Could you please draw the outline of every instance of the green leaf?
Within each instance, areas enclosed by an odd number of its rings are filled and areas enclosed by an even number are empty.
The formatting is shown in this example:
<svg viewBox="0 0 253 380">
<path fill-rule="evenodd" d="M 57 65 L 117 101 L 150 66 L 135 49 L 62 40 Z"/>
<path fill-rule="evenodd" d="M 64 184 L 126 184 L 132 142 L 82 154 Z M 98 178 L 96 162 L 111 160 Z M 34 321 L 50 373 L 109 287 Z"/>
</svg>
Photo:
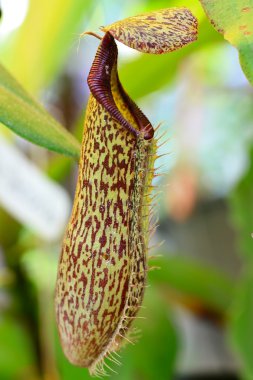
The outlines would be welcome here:
<svg viewBox="0 0 253 380">
<path fill-rule="evenodd" d="M 77 158 L 79 158 L 80 146 L 76 139 L 62 126 L 41 107 L 0 64 L 0 121 L 6 126 L 25 139 L 53 151 Z"/>
<path fill-rule="evenodd" d="M 0 359 L 1 379 L 11 379 L 26 378 L 33 379 L 37 378 L 35 372 L 35 360 L 33 352 L 33 348 L 25 327 L 19 321 L 7 316 L 3 316 L 3 313 L 0 320 Z"/>
<path fill-rule="evenodd" d="M 26 102 L 37 109 L 37 110 L 45 113 L 45 112 L 41 106 L 37 103 L 35 99 L 26 92 L 23 88 L 9 72 L 0 64 L 0 85 L 10 91 L 15 93 L 15 94 L 21 98 Z"/>
<path fill-rule="evenodd" d="M 231 315 L 229 326 L 229 334 L 236 352 L 240 360 L 244 380 L 251 380 L 253 377 L 253 363 L 252 359 L 253 345 L 253 256 L 253 240 L 252 238 L 253 226 L 253 149 L 252 146 L 249 153 L 249 166 L 243 176 L 233 190 L 229 198 L 230 211 L 230 215 L 236 231 L 238 239 L 240 251 L 244 256 L 245 265 L 245 269 L 240 278 L 235 294 L 234 301 L 232 304 L 230 313 Z"/>
<path fill-rule="evenodd" d="M 175 290 L 180 294 L 199 301 L 205 306 L 222 313 L 226 313 L 234 294 L 234 287 L 232 279 L 223 273 L 216 269 L 205 265 L 185 257 L 174 257 L 176 256 L 168 258 L 164 257 L 159 259 L 153 260 L 150 264 L 150 266 L 157 266 L 161 269 L 149 272 L 150 281 L 156 284 L 164 284 L 173 290 Z"/>
<path fill-rule="evenodd" d="M 253 149 L 250 150 L 249 157 L 250 165 L 246 172 L 231 193 L 229 201 L 230 205 L 230 216 L 237 232 L 238 239 L 241 252 L 246 255 L 246 258 L 252 260 L 253 258 L 253 240 L 251 236 L 253 229 L 253 162 Z"/>
<path fill-rule="evenodd" d="M 252 358 L 253 348 L 253 291 L 252 293 L 253 285 L 253 270 L 249 267 L 242 278 L 236 291 L 234 301 L 231 308 L 231 316 L 229 326 L 229 333 L 234 347 L 238 355 L 242 365 L 243 380 L 251 380 L 253 377 L 253 362 Z"/>
<path fill-rule="evenodd" d="M 253 0 L 225 0 L 221 1 L 205 0 L 200 0 L 205 11 L 212 24 L 219 33 L 223 34 L 225 39 L 238 49 L 241 64 L 242 68 L 250 83 L 253 85 L 253 25 L 252 21 L 253 15 Z"/>
</svg>

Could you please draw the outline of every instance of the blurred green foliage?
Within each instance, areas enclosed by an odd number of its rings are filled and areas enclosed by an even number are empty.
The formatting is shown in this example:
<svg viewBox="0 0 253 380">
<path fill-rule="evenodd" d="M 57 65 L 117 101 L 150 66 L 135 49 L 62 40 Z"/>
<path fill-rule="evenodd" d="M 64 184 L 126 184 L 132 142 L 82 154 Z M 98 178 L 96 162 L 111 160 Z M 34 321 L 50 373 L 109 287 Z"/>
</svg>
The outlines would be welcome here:
<svg viewBox="0 0 253 380">
<path fill-rule="evenodd" d="M 238 282 L 236 291 L 236 295 L 230 310 L 231 318 L 229 326 L 229 330 L 233 344 L 239 356 L 243 371 L 243 379 L 250 380 L 253 375 L 253 367 L 252 356 L 253 348 L 252 344 L 253 340 L 253 331 L 252 327 L 253 315 L 253 258 L 252 254 L 253 250 L 252 229 L 253 219 L 253 193 L 252 189 L 253 177 L 253 152 L 251 147 L 249 154 L 249 166 L 230 196 L 231 215 L 238 232 L 238 242 L 241 254 L 244 255 L 244 269 Z"/>
<path fill-rule="evenodd" d="M 159 270 L 151 271 L 149 276 L 152 284 L 159 285 L 165 284 L 172 290 L 177 291 L 179 295 L 184 295 L 186 299 L 194 301 L 195 299 L 199 304 L 208 309 L 213 310 L 226 316 L 226 314 L 234 294 L 234 285 L 232 279 L 224 274 L 224 273 L 204 265 L 186 257 L 173 257 L 167 258 L 165 253 L 161 259 L 152 260 L 152 266 L 159 267 Z"/>
<path fill-rule="evenodd" d="M 4 342 L 4 347 L 1 347 L 0 353 L 1 373 L 1 378 L 4 379 L 24 378 L 26 376 L 30 379 L 35 379 L 36 370 L 35 361 L 32 344 L 28 337 L 28 335 L 25 327 L 20 323 L 12 317 L 2 317 L 0 321 L 0 334 L 2 342 Z"/>
<path fill-rule="evenodd" d="M 223 34 L 225 39 L 238 49 L 241 64 L 244 71 L 251 84 L 253 84 L 252 53 L 253 34 L 252 21 L 252 13 L 253 1 L 249 0 L 240 2 L 231 0 L 226 0 L 222 2 L 214 2 L 210 0 L 200 0 L 210 20 L 216 29 L 218 31 Z"/>
<path fill-rule="evenodd" d="M 32 142 L 57 152 L 62 153 L 77 158 L 79 157 L 80 148 L 79 144 L 70 133 L 69 133 L 36 102 L 15 80 L 0 64 L 0 121 L 19 135 Z"/>
<path fill-rule="evenodd" d="M 53 3 L 49 1 L 43 1 L 39 7 L 37 1 L 31 0 L 26 20 L 20 28 L 17 34 L 10 44 L 4 46 L 4 53 L 3 60 L 8 66 L 18 80 L 28 89 L 35 93 L 39 91 L 53 79 L 55 75 L 63 66 L 69 50 L 74 45 L 78 46 L 79 33 L 87 22 L 95 3 L 89 0 L 76 0 L 73 4 L 73 1 L 69 0 L 64 1 L 56 0 Z M 18 58 L 18 65 L 16 64 L 13 54 Z M 34 75 L 30 74 L 35 71 Z"/>
<path fill-rule="evenodd" d="M 248 380 L 252 379 L 253 367 L 252 357 L 253 343 L 252 337 L 253 337 L 252 329 L 253 309 L 253 294 L 252 296 L 253 279 L 252 266 L 245 270 L 238 284 L 234 299 L 231 308 L 231 318 L 229 322 L 230 337 L 237 353 L 242 367 L 242 373 L 243 379 Z"/>
</svg>

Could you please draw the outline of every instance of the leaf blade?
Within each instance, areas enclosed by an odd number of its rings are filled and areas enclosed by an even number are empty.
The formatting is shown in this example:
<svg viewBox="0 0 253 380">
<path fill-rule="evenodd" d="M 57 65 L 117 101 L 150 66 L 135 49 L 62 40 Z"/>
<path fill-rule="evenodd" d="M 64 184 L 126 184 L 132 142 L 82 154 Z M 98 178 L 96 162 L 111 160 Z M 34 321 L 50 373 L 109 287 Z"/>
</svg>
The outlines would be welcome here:
<svg viewBox="0 0 253 380">
<path fill-rule="evenodd" d="M 14 93 L 20 97 L 26 102 L 33 106 L 40 111 L 44 109 L 37 103 L 33 97 L 28 94 L 24 89 L 14 78 L 6 69 L 1 63 L 0 66 L 0 84 L 5 88 Z"/>
<path fill-rule="evenodd" d="M 252 323 L 253 315 L 253 299 L 252 295 L 253 275 L 252 267 L 249 266 L 241 278 L 237 287 L 233 303 L 232 304 L 230 312 L 230 318 L 228 328 L 229 337 L 241 363 L 243 378 L 249 380 L 253 378 L 253 363 L 252 359 L 253 343 Z"/>
<path fill-rule="evenodd" d="M 152 261 L 152 265 L 158 266 L 161 270 L 152 271 L 149 275 L 152 282 L 156 284 L 163 284 L 169 286 L 172 290 L 176 290 L 180 294 L 186 297 L 198 301 L 206 307 L 221 313 L 225 315 L 233 297 L 234 289 L 233 282 L 231 278 L 218 270 L 185 257 L 163 257 Z"/>
<path fill-rule="evenodd" d="M 208 0 L 200 0 L 201 3 L 208 17 L 216 30 L 223 35 L 226 40 L 238 49 L 240 61 L 243 70 L 250 83 L 253 85 L 253 64 L 251 63 L 253 58 L 253 51 L 252 47 L 253 43 L 253 26 L 252 22 L 253 10 L 253 0 L 245 0 L 241 1 L 233 0 L 216 1 Z"/>
<path fill-rule="evenodd" d="M 77 158 L 79 157 L 80 146 L 76 139 L 45 111 L 19 84 L 4 68 L 0 66 L 0 122 L 12 130 L 17 134 L 31 142 L 56 152 Z"/>
</svg>

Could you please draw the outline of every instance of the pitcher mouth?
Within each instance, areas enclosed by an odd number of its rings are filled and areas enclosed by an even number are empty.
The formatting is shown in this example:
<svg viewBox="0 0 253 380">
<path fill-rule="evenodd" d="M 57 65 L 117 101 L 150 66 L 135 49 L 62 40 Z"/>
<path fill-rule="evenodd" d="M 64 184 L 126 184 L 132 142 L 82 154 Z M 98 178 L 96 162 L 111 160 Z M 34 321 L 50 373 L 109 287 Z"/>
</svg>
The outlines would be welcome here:
<svg viewBox="0 0 253 380">
<path fill-rule="evenodd" d="M 106 32 L 98 48 L 97 52 L 87 79 L 88 85 L 92 94 L 99 103 L 109 112 L 111 116 L 119 122 L 124 128 L 128 130 L 137 137 L 142 134 L 145 140 L 149 140 L 153 138 L 154 134 L 154 130 L 149 120 L 125 91 L 119 79 L 117 69 L 117 65 L 118 49 L 113 37 L 110 32 Z M 135 122 L 134 125 L 125 118 L 117 105 L 112 92 L 111 83 L 113 69 L 116 69 L 116 83 L 117 89 L 128 110 L 131 114 Z"/>
</svg>

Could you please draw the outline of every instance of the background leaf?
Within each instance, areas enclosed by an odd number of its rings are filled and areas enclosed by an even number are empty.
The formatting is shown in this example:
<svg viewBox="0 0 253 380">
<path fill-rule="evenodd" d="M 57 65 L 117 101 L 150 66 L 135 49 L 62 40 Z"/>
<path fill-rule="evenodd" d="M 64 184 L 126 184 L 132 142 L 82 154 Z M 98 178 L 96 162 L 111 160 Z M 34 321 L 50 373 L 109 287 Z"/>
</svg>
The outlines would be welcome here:
<svg viewBox="0 0 253 380">
<path fill-rule="evenodd" d="M 243 377 L 244 380 L 251 380 L 253 377 L 253 363 L 252 359 L 253 345 L 253 333 L 252 329 L 253 313 L 253 272 L 250 266 L 245 272 L 241 279 L 236 291 L 233 304 L 231 308 L 231 318 L 229 326 L 229 331 L 232 342 L 241 362 Z"/>
<path fill-rule="evenodd" d="M 76 139 L 62 126 L 52 117 L 30 96 L 25 91 L 5 69 L 0 64 L 0 121 L 6 126 L 22 137 L 36 144 L 60 153 L 77 158 L 79 157 L 80 146 Z"/>
<path fill-rule="evenodd" d="M 205 0 L 200 0 L 201 3 L 205 10 L 208 17 L 215 28 L 219 33 L 223 34 L 225 39 L 238 49 L 241 65 L 244 72 L 251 84 L 253 84 L 253 66 L 252 62 L 253 58 L 253 52 L 252 48 L 253 40 L 253 26 L 252 22 L 253 12 L 253 0 L 225 0 L 221 1 Z"/>
<path fill-rule="evenodd" d="M 252 359 L 253 345 L 253 256 L 253 240 L 251 236 L 253 229 L 253 150 L 251 146 L 249 154 L 249 166 L 244 175 L 233 190 L 229 198 L 231 218 L 235 227 L 238 232 L 237 236 L 241 254 L 244 258 L 244 270 L 238 281 L 235 294 L 234 300 L 231 307 L 230 314 L 230 322 L 228 329 L 234 348 L 241 362 L 243 377 L 244 380 L 251 380 L 253 377 L 253 363 Z"/>
<path fill-rule="evenodd" d="M 222 313 L 226 313 L 234 294 L 234 287 L 232 279 L 216 269 L 205 265 L 185 257 L 174 256 L 169 258 L 164 257 L 159 259 L 153 260 L 150 266 L 158 266 L 160 269 L 149 272 L 149 278 L 152 283 L 166 285 L 171 289 L 186 297 L 197 301 L 209 308 Z"/>
<path fill-rule="evenodd" d="M 238 241 L 240 246 L 241 252 L 247 256 L 246 258 L 251 261 L 253 258 L 253 240 L 251 236 L 253 229 L 253 165 L 253 149 L 251 149 L 249 154 L 250 156 L 250 165 L 246 171 L 244 175 L 233 190 L 230 196 L 230 209 L 232 221 L 238 232 Z"/>
<path fill-rule="evenodd" d="M 36 372 L 35 361 L 30 340 L 25 327 L 17 320 L 12 317 L 5 316 L 1 316 L 0 325 L 0 356 L 1 370 L 0 374 L 1 378 L 6 380 L 26 378 L 33 380 L 37 379 Z"/>
</svg>

